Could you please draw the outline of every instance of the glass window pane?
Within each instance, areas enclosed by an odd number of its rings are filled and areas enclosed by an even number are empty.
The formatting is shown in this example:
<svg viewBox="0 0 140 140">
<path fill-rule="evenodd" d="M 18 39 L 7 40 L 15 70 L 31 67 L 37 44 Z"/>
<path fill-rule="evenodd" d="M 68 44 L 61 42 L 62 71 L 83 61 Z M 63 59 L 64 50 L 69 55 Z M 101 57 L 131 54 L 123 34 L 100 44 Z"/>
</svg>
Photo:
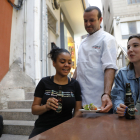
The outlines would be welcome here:
<svg viewBox="0 0 140 140">
<path fill-rule="evenodd" d="M 128 35 L 129 33 L 128 23 L 121 23 L 121 29 L 122 35 Z"/>
<path fill-rule="evenodd" d="M 136 24 L 137 29 L 137 33 L 140 34 L 140 21 L 137 21 Z"/>
<path fill-rule="evenodd" d="M 131 0 L 127 0 L 128 4 L 131 4 Z"/>
<path fill-rule="evenodd" d="M 136 22 L 128 22 L 129 32 L 129 34 L 136 34 L 137 33 L 136 26 Z"/>
<path fill-rule="evenodd" d="M 68 36 L 66 35 L 68 35 L 68 31 L 66 26 L 65 25 L 64 23 L 64 35 L 65 45 L 65 49 L 69 50 L 68 49 L 68 39 L 67 41 Z"/>
<path fill-rule="evenodd" d="M 130 36 L 131 35 L 122 35 L 122 39 L 128 39 Z"/>
<path fill-rule="evenodd" d="M 132 3 L 136 3 L 136 0 L 132 0 Z"/>
</svg>

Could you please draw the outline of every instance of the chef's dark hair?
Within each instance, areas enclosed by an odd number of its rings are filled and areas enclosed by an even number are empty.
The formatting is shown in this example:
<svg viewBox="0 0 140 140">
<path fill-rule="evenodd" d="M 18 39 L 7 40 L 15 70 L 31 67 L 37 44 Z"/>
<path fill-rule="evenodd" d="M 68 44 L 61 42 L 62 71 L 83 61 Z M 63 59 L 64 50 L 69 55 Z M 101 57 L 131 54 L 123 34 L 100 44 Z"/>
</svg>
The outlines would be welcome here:
<svg viewBox="0 0 140 140">
<path fill-rule="evenodd" d="M 93 10 L 97 10 L 98 12 L 98 19 L 102 17 L 101 11 L 98 7 L 94 6 L 90 6 L 84 10 L 86 11 L 84 12 L 91 12 Z"/>
<path fill-rule="evenodd" d="M 70 56 L 70 52 L 67 50 L 62 48 L 56 47 L 54 47 L 54 49 L 53 47 L 48 55 L 49 59 L 50 57 L 52 61 L 56 62 L 58 55 L 64 52 L 68 53 Z"/>
</svg>

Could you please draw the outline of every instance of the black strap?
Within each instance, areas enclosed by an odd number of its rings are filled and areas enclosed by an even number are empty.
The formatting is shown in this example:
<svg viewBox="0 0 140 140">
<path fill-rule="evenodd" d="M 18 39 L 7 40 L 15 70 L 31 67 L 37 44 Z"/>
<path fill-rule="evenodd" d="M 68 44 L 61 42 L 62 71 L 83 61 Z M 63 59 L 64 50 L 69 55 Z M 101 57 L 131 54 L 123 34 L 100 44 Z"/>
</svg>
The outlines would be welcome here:
<svg viewBox="0 0 140 140">
<path fill-rule="evenodd" d="M 138 83 L 138 90 L 137 101 L 140 102 L 138 99 L 139 99 L 139 78 L 136 78 L 136 80 Z"/>
</svg>

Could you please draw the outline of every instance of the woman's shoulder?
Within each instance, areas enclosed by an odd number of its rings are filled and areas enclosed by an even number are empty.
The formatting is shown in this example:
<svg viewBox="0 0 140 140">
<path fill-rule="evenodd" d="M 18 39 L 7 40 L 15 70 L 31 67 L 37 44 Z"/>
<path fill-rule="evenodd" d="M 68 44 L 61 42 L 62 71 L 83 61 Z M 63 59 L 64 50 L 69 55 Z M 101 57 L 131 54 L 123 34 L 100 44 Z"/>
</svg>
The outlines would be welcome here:
<svg viewBox="0 0 140 140">
<path fill-rule="evenodd" d="M 126 73 L 129 69 L 126 65 L 125 67 L 122 67 L 118 72 L 118 74 L 122 73 Z"/>
<path fill-rule="evenodd" d="M 126 79 L 128 74 L 129 69 L 130 68 L 126 66 L 126 67 L 121 68 L 117 73 L 115 77 L 116 78 L 122 79 Z"/>
<path fill-rule="evenodd" d="M 51 82 L 51 76 L 46 76 L 48 77 L 43 77 L 40 81 L 44 83 L 45 82 L 46 83 L 47 82 Z"/>
<path fill-rule="evenodd" d="M 70 78 L 70 81 L 73 82 L 78 82 L 76 79 L 72 78 Z"/>
<path fill-rule="evenodd" d="M 40 80 L 44 80 L 42 81 L 47 80 L 51 79 L 51 76 L 46 76 L 48 77 L 44 77 Z"/>
<path fill-rule="evenodd" d="M 77 85 L 78 84 L 79 85 L 78 81 L 76 79 L 72 78 L 70 80 L 70 84 L 74 84 Z"/>
<path fill-rule="evenodd" d="M 129 67 L 127 66 L 123 67 L 119 70 L 122 71 L 128 71 L 129 69 Z"/>
</svg>

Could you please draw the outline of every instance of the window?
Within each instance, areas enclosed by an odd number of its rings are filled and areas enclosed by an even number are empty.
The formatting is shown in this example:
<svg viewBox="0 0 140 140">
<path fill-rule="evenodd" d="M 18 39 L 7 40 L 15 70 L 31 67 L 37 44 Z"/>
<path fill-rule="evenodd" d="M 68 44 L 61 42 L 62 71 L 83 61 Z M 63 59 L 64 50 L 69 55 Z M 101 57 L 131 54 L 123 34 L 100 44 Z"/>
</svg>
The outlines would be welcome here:
<svg viewBox="0 0 140 140">
<path fill-rule="evenodd" d="M 52 32 L 56 34 L 57 30 L 56 32 L 57 28 L 56 30 L 57 21 L 50 11 L 48 9 L 48 26 L 52 31 Z"/>
<path fill-rule="evenodd" d="M 136 26 L 136 22 L 129 22 L 128 24 L 129 30 L 129 34 L 136 34 L 137 33 Z"/>
<path fill-rule="evenodd" d="M 138 21 L 134 22 L 136 21 L 132 22 L 121 23 L 121 27 L 122 39 L 128 39 L 129 36 L 140 33 L 140 21 Z"/>
<path fill-rule="evenodd" d="M 140 0 L 127 0 L 128 4 L 131 4 L 140 3 Z"/>
<path fill-rule="evenodd" d="M 136 23 L 137 29 L 137 33 L 139 33 L 140 35 L 140 21 L 137 21 Z"/>
</svg>

